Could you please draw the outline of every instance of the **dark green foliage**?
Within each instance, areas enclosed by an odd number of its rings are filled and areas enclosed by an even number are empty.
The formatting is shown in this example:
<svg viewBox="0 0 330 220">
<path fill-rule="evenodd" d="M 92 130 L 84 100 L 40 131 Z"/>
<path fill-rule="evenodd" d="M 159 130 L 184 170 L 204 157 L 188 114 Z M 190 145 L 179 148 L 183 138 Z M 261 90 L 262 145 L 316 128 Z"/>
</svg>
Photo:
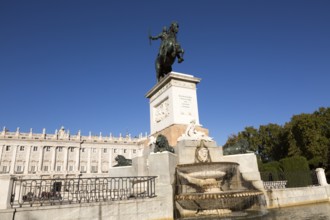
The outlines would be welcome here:
<svg viewBox="0 0 330 220">
<path fill-rule="evenodd" d="M 302 187 L 312 185 L 312 181 L 309 167 L 308 162 L 305 157 L 299 156 L 295 156 L 293 157 L 285 158 L 279 161 L 284 172 L 285 178 L 288 182 L 286 187 Z"/>
<path fill-rule="evenodd" d="M 330 176 L 330 108 L 324 108 L 323 107 L 311 114 L 304 114 L 294 115 L 289 122 L 282 126 L 275 124 L 262 125 L 257 129 L 251 126 L 247 127 L 242 131 L 229 137 L 227 142 L 224 147 L 239 145 L 242 139 L 248 141 L 248 150 L 256 153 L 263 163 L 274 161 L 278 161 L 284 158 L 298 156 L 302 156 L 307 159 L 311 168 L 322 167 L 326 169 L 327 176 Z"/>
<path fill-rule="evenodd" d="M 259 165 L 259 170 L 261 174 L 261 177 L 263 181 L 276 181 L 283 180 L 283 174 L 282 176 L 283 171 L 279 162 L 275 161 L 273 161 L 268 163 L 262 164 Z"/>
<path fill-rule="evenodd" d="M 244 139 L 240 139 L 235 143 L 231 145 L 228 144 L 223 147 L 223 154 L 225 155 L 242 154 L 246 153 L 250 153 L 251 151 L 247 150 L 249 149 L 249 143 L 248 141 Z"/>
<path fill-rule="evenodd" d="M 286 180 L 288 181 L 286 187 L 303 187 L 307 186 L 312 185 L 312 181 L 311 174 L 309 167 L 308 162 L 305 157 L 299 156 L 292 157 L 286 158 L 280 160 L 280 162 L 274 161 L 267 163 L 259 163 L 259 170 L 263 181 L 273 181 Z"/>
</svg>

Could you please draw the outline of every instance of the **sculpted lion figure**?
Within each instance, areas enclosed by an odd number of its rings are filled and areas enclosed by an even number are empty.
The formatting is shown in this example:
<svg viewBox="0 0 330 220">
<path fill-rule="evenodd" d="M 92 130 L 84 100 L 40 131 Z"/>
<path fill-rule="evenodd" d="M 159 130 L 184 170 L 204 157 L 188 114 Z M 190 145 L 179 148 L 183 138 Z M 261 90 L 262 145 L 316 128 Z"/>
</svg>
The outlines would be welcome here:
<svg viewBox="0 0 330 220">
<path fill-rule="evenodd" d="M 167 151 L 174 153 L 174 148 L 170 146 L 167 139 L 164 135 L 161 134 L 157 136 L 154 150 L 154 153 L 160 152 Z"/>
<path fill-rule="evenodd" d="M 118 156 L 114 159 L 118 162 L 117 163 L 114 167 L 125 166 L 131 166 L 132 164 L 132 160 L 130 159 L 126 159 L 124 156 L 120 155 L 116 155 Z"/>
</svg>

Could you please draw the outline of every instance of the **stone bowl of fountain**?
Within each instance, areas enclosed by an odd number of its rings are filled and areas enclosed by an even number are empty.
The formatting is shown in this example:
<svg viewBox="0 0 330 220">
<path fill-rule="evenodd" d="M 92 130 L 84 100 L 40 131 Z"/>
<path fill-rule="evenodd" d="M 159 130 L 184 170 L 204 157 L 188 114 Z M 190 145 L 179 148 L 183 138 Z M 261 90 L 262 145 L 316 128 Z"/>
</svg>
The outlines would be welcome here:
<svg viewBox="0 0 330 220">
<path fill-rule="evenodd" d="M 239 164 L 235 162 L 209 162 L 205 163 L 199 163 L 179 165 L 177 167 L 177 174 L 176 195 L 175 199 L 179 210 L 192 211 L 207 210 L 211 212 L 219 212 L 219 210 L 224 213 L 228 213 L 232 210 L 241 210 L 252 206 L 255 202 L 261 192 L 249 187 L 252 184 L 246 184 L 247 182 L 243 180 L 239 171 Z"/>
<path fill-rule="evenodd" d="M 180 193 L 193 193 L 222 192 L 222 191 L 230 189 L 233 187 L 238 188 L 238 168 L 239 164 L 234 162 L 209 162 L 205 163 L 196 163 L 192 164 L 178 165 L 177 170 L 177 179 L 181 186 L 183 186 Z"/>
</svg>

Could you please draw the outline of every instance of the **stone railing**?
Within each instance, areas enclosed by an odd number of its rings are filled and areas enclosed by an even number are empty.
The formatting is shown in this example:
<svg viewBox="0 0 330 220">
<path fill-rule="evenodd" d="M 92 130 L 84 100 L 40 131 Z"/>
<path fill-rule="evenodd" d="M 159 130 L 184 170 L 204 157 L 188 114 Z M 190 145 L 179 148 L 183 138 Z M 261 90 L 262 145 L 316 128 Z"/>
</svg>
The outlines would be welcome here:
<svg viewBox="0 0 330 220">
<path fill-rule="evenodd" d="M 30 206 L 43 206 L 58 205 L 80 203 L 85 203 L 109 201 L 145 198 L 151 198 L 156 196 L 155 189 L 155 176 L 140 176 L 136 177 L 117 177 L 95 178 L 76 178 L 54 179 L 21 179 L 13 178 L 10 201 L 11 208 L 16 208 Z"/>
<path fill-rule="evenodd" d="M 263 181 L 264 188 L 265 190 L 278 189 L 282 189 L 286 188 L 287 181 Z"/>
</svg>

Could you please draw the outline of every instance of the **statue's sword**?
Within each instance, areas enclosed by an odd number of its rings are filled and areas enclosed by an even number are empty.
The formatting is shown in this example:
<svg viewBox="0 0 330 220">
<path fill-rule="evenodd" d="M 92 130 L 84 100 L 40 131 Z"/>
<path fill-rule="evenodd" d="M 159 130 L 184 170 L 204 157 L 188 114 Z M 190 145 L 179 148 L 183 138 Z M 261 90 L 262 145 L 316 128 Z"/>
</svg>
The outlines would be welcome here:
<svg viewBox="0 0 330 220">
<path fill-rule="evenodd" d="M 151 45 L 151 32 L 149 27 L 148 37 L 149 41 L 149 45 Z"/>
</svg>

